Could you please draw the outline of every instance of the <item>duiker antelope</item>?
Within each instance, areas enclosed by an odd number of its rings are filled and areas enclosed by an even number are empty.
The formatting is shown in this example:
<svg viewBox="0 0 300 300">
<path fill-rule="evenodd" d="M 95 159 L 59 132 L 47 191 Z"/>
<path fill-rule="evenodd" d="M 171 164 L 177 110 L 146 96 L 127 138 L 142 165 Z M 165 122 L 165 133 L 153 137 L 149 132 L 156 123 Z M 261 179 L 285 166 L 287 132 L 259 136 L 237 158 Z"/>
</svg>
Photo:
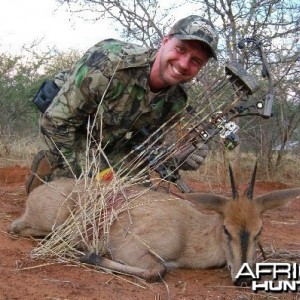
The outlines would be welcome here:
<svg viewBox="0 0 300 300">
<path fill-rule="evenodd" d="M 242 283 L 236 281 L 235 276 L 244 262 L 253 264 L 257 244 L 262 228 L 262 212 L 280 206 L 300 195 L 300 188 L 276 191 L 252 199 L 256 170 L 255 166 L 249 186 L 243 195 L 239 197 L 235 184 L 231 168 L 229 168 L 232 192 L 232 199 L 223 196 L 204 193 L 182 194 L 185 199 L 195 201 L 202 208 L 213 210 L 216 214 L 203 214 L 190 202 L 169 194 L 151 191 L 145 193 L 132 202 L 126 204 L 129 209 L 119 213 L 118 217 L 111 226 L 110 231 L 108 249 L 110 259 L 91 254 L 82 257 L 80 261 L 97 265 L 114 271 L 141 277 L 149 281 L 159 280 L 166 272 L 168 268 L 206 268 L 224 265 L 227 261 L 233 282 L 238 285 Z M 66 202 L 66 197 L 72 190 L 74 183 L 73 179 L 61 179 L 51 183 L 60 193 L 46 185 L 36 188 L 29 196 L 26 203 L 26 210 L 22 217 L 14 221 L 9 228 L 9 232 L 24 235 L 44 235 L 52 231 L 54 224 L 59 225 L 67 218 L 70 213 L 69 208 L 76 209 L 77 194 L 71 194 Z"/>
</svg>

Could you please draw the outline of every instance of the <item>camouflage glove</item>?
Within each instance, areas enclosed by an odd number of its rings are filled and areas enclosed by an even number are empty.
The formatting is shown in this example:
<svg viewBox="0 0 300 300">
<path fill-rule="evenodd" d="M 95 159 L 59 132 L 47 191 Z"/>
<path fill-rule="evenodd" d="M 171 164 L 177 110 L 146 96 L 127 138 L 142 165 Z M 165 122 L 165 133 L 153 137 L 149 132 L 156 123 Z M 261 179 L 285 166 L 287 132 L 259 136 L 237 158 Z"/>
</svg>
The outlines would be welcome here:
<svg viewBox="0 0 300 300">
<path fill-rule="evenodd" d="M 207 155 L 209 151 L 209 149 L 207 145 L 202 142 L 200 142 L 195 146 L 189 145 L 184 148 L 186 149 L 183 149 L 182 153 L 187 152 L 189 153 L 182 159 L 180 159 L 181 164 L 180 169 L 183 170 L 196 170 L 201 166 Z"/>
</svg>

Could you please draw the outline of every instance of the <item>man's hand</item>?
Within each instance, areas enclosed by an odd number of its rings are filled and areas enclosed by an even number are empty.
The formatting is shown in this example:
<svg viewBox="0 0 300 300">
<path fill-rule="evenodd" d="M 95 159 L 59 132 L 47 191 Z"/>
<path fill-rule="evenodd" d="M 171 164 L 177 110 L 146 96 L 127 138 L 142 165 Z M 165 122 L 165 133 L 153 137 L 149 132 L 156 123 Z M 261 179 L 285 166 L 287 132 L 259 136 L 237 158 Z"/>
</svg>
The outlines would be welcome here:
<svg viewBox="0 0 300 300">
<path fill-rule="evenodd" d="M 180 167 L 181 170 L 196 170 L 201 166 L 207 155 L 209 151 L 209 149 L 207 145 L 202 142 L 199 142 L 196 146 L 192 146 L 190 145 L 186 146 L 187 149 L 183 149 L 182 153 L 183 152 L 185 152 L 189 149 L 188 148 L 192 150 L 190 150 L 188 155 L 184 158 L 180 160 L 182 163 Z"/>
</svg>

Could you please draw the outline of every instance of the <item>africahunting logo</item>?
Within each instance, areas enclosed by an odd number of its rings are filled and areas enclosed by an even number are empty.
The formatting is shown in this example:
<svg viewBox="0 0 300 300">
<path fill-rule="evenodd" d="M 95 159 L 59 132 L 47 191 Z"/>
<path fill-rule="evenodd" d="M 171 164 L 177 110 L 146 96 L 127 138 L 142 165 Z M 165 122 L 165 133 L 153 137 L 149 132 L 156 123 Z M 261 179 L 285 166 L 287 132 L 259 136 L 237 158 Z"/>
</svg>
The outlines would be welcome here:
<svg viewBox="0 0 300 300">
<path fill-rule="evenodd" d="M 272 292 L 296 292 L 300 290 L 300 266 L 296 263 L 256 263 L 254 270 L 251 269 L 248 263 L 244 263 L 237 274 L 235 279 L 245 279 L 252 278 L 252 290 L 255 292 L 259 291 Z M 262 276 L 267 276 L 272 278 L 266 280 L 262 280 Z"/>
</svg>

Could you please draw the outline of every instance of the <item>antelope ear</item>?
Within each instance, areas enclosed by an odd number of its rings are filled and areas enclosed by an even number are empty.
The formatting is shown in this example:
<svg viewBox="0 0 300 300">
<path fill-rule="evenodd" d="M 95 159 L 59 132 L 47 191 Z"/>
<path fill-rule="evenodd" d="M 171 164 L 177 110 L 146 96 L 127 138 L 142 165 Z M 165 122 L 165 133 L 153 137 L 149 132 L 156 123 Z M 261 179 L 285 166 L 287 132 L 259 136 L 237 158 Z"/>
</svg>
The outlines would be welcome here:
<svg viewBox="0 0 300 300">
<path fill-rule="evenodd" d="M 295 199 L 300 199 L 300 188 L 296 188 L 294 189 L 289 189 L 271 192 L 257 197 L 256 196 L 255 200 L 260 208 L 262 213 L 267 210 L 269 209 L 273 209 L 284 205 L 285 204 L 289 201 Z"/>
<path fill-rule="evenodd" d="M 200 206 L 205 209 L 213 210 L 219 213 L 222 213 L 224 209 L 225 205 L 229 200 L 223 196 L 205 193 L 187 193 L 182 195 L 184 199 L 188 200 Z"/>
</svg>

